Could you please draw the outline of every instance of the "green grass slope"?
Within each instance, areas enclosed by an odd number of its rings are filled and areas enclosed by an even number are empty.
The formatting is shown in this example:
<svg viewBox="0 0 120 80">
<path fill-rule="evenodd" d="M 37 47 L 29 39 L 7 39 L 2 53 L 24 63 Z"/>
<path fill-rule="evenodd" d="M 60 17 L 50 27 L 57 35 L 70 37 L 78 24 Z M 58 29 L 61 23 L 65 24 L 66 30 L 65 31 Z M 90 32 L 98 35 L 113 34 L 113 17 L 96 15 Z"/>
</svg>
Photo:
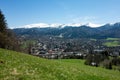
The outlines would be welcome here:
<svg viewBox="0 0 120 80">
<path fill-rule="evenodd" d="M 37 57 L 29 55 L 16 52 L 2 49 L 0 49 L 0 80 L 120 80 L 120 73 L 119 71 L 109 70 L 102 68 L 98 68 L 84 65 L 84 61 L 82 60 L 72 59 L 71 61 L 70 59 L 66 60 L 67 59 L 61 60 L 50 60 L 44 59 Z"/>
</svg>

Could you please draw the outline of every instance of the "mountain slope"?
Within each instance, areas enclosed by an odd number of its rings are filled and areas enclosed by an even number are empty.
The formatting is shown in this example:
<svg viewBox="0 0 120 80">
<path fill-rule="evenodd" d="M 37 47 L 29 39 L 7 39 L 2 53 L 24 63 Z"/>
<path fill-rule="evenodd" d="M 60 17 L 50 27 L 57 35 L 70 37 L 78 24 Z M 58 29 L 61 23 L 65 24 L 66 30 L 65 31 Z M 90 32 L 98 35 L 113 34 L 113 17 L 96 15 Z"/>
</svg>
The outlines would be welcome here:
<svg viewBox="0 0 120 80">
<path fill-rule="evenodd" d="M 101 32 L 98 32 L 96 36 L 98 37 L 105 38 L 110 38 L 108 37 L 116 38 L 120 38 L 120 34 L 119 36 L 120 32 L 120 23 L 116 23 L 114 24 L 107 24 L 103 26 L 96 28 Z"/>
<path fill-rule="evenodd" d="M 76 27 L 67 26 L 64 28 L 20 28 L 12 30 L 16 33 L 16 34 L 21 36 L 26 35 L 30 37 L 34 37 L 49 36 L 58 36 L 62 34 L 63 37 L 66 38 L 83 38 L 90 37 L 97 32 L 99 31 L 97 29 L 86 26 Z"/>
<path fill-rule="evenodd" d="M 84 65 L 84 61 L 80 60 L 64 60 L 50 60 L 44 59 L 37 57 L 29 55 L 16 52 L 3 49 L 0 49 L 0 80 L 115 80 L 113 79 L 118 80 L 120 79 L 120 72 L 111 70 L 104 69 L 102 68 L 98 68 Z"/>
<path fill-rule="evenodd" d="M 50 28 L 52 27 L 44 28 L 23 28 L 13 29 L 13 30 L 17 35 L 24 36 L 22 35 L 26 36 L 27 34 L 27 37 L 31 37 L 31 38 L 35 37 L 37 38 L 43 36 L 57 36 L 61 35 L 65 38 L 110 38 L 108 37 L 116 38 L 120 38 L 120 23 L 116 23 L 111 25 L 109 24 L 103 25 L 103 26 L 95 28 L 90 27 L 86 25 L 78 26 L 80 27 L 71 26 L 67 26 L 63 28 L 59 27 L 60 28 Z"/>
</svg>

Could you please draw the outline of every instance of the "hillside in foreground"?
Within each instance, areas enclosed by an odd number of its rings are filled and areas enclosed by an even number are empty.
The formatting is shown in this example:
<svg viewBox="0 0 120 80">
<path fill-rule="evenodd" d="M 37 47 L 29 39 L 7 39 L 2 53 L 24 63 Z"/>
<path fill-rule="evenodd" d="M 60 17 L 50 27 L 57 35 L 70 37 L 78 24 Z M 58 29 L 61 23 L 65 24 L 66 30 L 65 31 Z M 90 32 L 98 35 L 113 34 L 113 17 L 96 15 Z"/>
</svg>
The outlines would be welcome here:
<svg viewBox="0 0 120 80">
<path fill-rule="evenodd" d="M 120 73 L 119 71 L 109 70 L 102 68 L 99 67 L 99 68 L 88 66 L 84 65 L 84 61 L 83 60 L 71 59 L 54 60 L 50 60 L 44 59 L 37 57 L 29 55 L 16 52 L 2 49 L 0 49 L 0 80 L 120 80 Z"/>
</svg>

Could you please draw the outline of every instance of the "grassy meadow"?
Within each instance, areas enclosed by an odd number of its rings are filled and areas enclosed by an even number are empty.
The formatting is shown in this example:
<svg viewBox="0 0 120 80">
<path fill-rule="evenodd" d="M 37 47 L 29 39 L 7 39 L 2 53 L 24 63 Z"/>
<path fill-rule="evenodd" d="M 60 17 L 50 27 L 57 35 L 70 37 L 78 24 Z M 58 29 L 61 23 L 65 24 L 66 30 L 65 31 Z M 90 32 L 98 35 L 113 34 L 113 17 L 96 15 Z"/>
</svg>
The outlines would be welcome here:
<svg viewBox="0 0 120 80">
<path fill-rule="evenodd" d="M 0 80 L 120 80 L 120 73 L 119 71 L 109 70 L 99 67 L 93 67 L 84 65 L 84 60 L 76 59 L 62 59 L 50 60 L 41 58 L 34 56 L 29 55 L 21 53 L 8 50 L 2 49 L 0 49 Z"/>
<path fill-rule="evenodd" d="M 119 42 L 120 38 L 107 38 L 106 41 L 108 41 L 102 44 L 108 47 L 115 47 L 120 46 L 120 40 Z"/>
<path fill-rule="evenodd" d="M 102 45 L 104 45 L 108 47 L 113 47 L 120 46 L 120 42 L 118 41 L 113 41 L 111 42 L 106 42 Z"/>
</svg>

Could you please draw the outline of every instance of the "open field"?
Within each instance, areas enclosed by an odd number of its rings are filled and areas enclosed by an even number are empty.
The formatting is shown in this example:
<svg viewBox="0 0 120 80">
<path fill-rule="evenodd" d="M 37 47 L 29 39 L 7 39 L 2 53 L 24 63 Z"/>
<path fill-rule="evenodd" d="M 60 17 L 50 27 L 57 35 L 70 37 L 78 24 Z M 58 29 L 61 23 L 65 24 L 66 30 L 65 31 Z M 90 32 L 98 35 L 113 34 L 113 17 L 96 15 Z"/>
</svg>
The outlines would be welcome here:
<svg viewBox="0 0 120 80">
<path fill-rule="evenodd" d="M 108 47 L 113 47 L 120 46 L 120 42 L 118 41 L 114 41 L 110 42 L 107 42 L 102 44 Z"/>
<path fill-rule="evenodd" d="M 21 53 L 16 52 L 3 49 L 0 49 L 0 80 L 120 80 L 120 73 L 119 71 L 109 70 L 103 68 L 97 67 L 98 68 L 84 65 L 84 60 L 74 59 L 66 59 L 52 60 L 44 59 L 37 57 Z"/>
<path fill-rule="evenodd" d="M 120 38 L 108 38 L 105 40 L 120 40 Z"/>
</svg>

